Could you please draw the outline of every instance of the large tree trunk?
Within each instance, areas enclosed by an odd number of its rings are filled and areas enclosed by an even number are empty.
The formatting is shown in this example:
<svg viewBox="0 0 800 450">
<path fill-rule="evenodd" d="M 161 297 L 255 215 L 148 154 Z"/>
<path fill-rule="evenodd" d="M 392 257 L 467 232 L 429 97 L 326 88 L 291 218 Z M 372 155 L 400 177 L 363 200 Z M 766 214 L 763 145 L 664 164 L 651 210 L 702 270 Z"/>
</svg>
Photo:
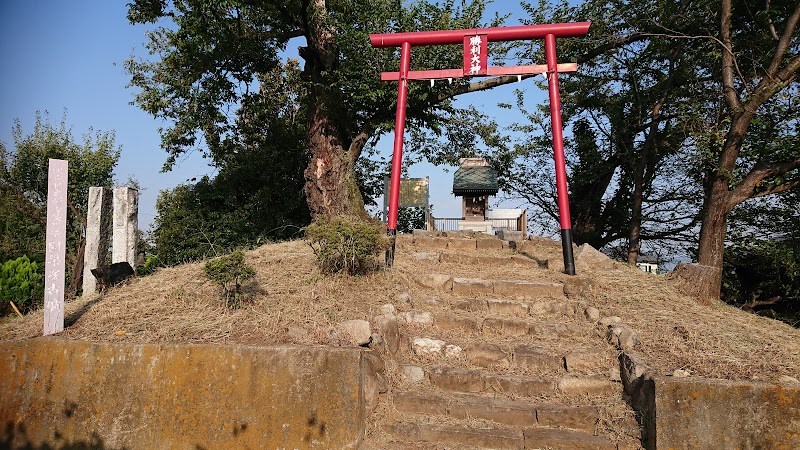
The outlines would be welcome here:
<svg viewBox="0 0 800 450">
<path fill-rule="evenodd" d="M 706 199 L 703 212 L 698 251 L 698 264 L 720 270 L 706 272 L 708 275 L 695 280 L 696 285 L 704 286 L 700 291 L 708 293 L 709 299 L 701 300 L 719 300 L 721 284 L 721 270 L 723 262 L 724 245 L 726 233 L 726 221 L 729 210 L 727 205 L 729 193 L 723 180 L 717 180 L 712 187 Z"/>
<path fill-rule="evenodd" d="M 355 159 L 343 145 L 340 138 L 336 135 L 332 120 L 325 109 L 317 107 L 311 115 L 309 131 L 309 143 L 312 156 L 308 167 L 305 171 L 305 194 L 312 215 L 338 216 L 345 215 L 349 216 L 366 217 L 363 199 L 356 182 L 354 169 Z"/>
<path fill-rule="evenodd" d="M 351 216 L 367 218 L 362 196 L 356 182 L 354 167 L 360 148 L 355 149 L 337 122 L 338 103 L 333 97 L 328 87 L 328 82 L 323 75 L 326 71 L 334 70 L 339 61 L 339 51 L 335 36 L 336 31 L 328 12 L 326 0 L 312 0 L 306 3 L 306 36 L 308 46 L 300 48 L 300 55 L 305 61 L 304 71 L 311 79 L 311 104 L 309 114 L 308 144 L 310 148 L 311 158 L 304 175 L 306 181 L 304 189 L 309 208 L 313 216 Z"/>
</svg>

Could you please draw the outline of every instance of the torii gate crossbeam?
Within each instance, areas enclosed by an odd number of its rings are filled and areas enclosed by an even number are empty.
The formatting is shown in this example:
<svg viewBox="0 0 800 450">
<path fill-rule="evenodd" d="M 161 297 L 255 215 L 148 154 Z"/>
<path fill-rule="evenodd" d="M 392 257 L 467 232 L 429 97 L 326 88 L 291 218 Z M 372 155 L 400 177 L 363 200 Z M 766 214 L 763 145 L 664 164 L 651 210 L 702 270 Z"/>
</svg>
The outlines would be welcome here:
<svg viewBox="0 0 800 450">
<path fill-rule="evenodd" d="M 399 72 L 384 72 L 380 78 L 385 81 L 399 80 L 398 95 L 387 228 L 390 235 L 396 235 L 403 142 L 406 114 L 408 80 L 482 76 L 547 74 L 549 94 L 557 192 L 565 273 L 575 275 L 565 161 L 563 142 L 563 129 L 558 81 L 558 72 L 572 72 L 578 69 L 576 64 L 557 64 L 555 38 L 580 37 L 586 35 L 591 22 L 578 22 L 477 29 L 447 30 L 382 34 L 370 34 L 370 41 L 375 48 L 400 47 L 401 51 Z M 546 65 L 502 67 L 487 67 L 486 46 L 489 42 L 530 39 L 545 39 Z M 459 44 L 464 44 L 464 67 L 460 69 L 409 71 L 411 46 Z M 396 246 L 392 242 L 392 247 L 387 253 L 387 264 L 392 265 Z"/>
</svg>

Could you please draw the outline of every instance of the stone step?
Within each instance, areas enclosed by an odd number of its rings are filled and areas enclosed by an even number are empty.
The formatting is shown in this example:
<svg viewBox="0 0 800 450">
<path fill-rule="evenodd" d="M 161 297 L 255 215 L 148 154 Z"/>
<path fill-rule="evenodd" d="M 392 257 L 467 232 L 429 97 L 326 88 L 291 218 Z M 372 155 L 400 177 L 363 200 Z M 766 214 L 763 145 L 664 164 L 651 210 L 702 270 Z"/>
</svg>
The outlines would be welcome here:
<svg viewBox="0 0 800 450">
<path fill-rule="evenodd" d="M 415 248 L 436 249 L 462 250 L 471 251 L 476 250 L 491 249 L 502 250 L 507 247 L 507 243 L 495 237 L 488 237 L 474 238 L 429 236 L 414 236 L 410 242 Z M 400 241 L 405 245 L 409 245 L 409 239 L 405 238 Z"/>
<path fill-rule="evenodd" d="M 441 449 L 455 448 L 464 449 L 524 449 L 524 434 L 522 429 L 471 428 L 467 426 L 406 422 L 398 422 L 384 427 L 386 431 L 405 443 L 417 443 L 421 442 L 438 444 L 434 448 Z"/>
<path fill-rule="evenodd" d="M 432 325 L 444 332 L 455 332 L 478 333 L 488 336 L 522 336 L 526 335 L 539 336 L 553 336 L 564 337 L 577 335 L 586 331 L 584 327 L 571 323 L 536 321 L 522 318 L 488 317 L 480 319 L 464 315 L 441 313 L 429 316 L 432 321 L 428 321 L 428 315 L 423 313 L 407 314 L 402 320 L 411 325 Z"/>
<path fill-rule="evenodd" d="M 521 280 L 494 280 L 454 277 L 448 274 L 430 273 L 425 273 L 416 277 L 415 281 L 421 286 L 440 291 L 450 292 L 454 294 L 464 296 L 485 295 L 489 296 L 493 295 L 519 299 L 532 299 L 551 298 L 560 299 L 564 297 L 564 283 L 546 282 L 537 282 Z"/>
<path fill-rule="evenodd" d="M 463 299 L 454 300 L 450 306 L 454 309 L 460 311 L 466 311 L 485 315 L 489 314 L 494 315 L 514 317 L 539 316 L 556 314 L 571 317 L 578 315 L 586 316 L 585 312 L 589 307 L 569 300 L 565 298 L 545 298 L 527 301 L 504 298 L 489 298 L 467 297 Z"/>
<path fill-rule="evenodd" d="M 417 261 L 429 261 L 443 263 L 452 263 L 464 265 L 492 266 L 490 267 L 518 265 L 534 268 L 541 268 L 541 264 L 530 258 L 520 255 L 498 256 L 485 256 L 476 254 L 460 253 L 448 253 L 424 251 L 417 251 L 410 254 L 412 260 Z"/>
<path fill-rule="evenodd" d="M 486 368 L 494 366 L 501 367 L 518 367 L 559 373 L 564 371 L 565 357 L 561 355 L 555 355 L 543 348 L 529 345 L 518 345 L 510 351 L 505 351 L 498 345 L 490 342 L 480 341 L 469 343 L 464 345 L 432 337 L 403 335 L 402 340 L 408 343 L 410 350 L 419 357 L 427 357 L 434 360 L 445 358 L 456 358 L 465 355 L 467 360 L 475 366 Z"/>
<path fill-rule="evenodd" d="M 421 414 L 446 416 L 457 419 L 478 419 L 515 427 L 536 427 L 565 428 L 593 432 L 599 419 L 599 413 L 596 407 L 586 405 L 582 406 L 571 406 L 556 404 L 543 404 L 529 401 L 513 400 L 470 394 L 458 394 L 442 395 L 418 392 L 401 392 L 394 395 L 394 405 L 398 412 L 411 415 Z"/>
<path fill-rule="evenodd" d="M 398 438 L 403 443 L 396 448 L 405 448 L 416 443 L 438 444 L 434 448 L 484 449 L 482 448 L 572 450 L 617 450 L 616 445 L 607 439 L 582 432 L 541 428 L 477 428 L 464 425 L 445 425 L 428 423 L 398 422 L 386 427 L 386 431 Z"/>
<path fill-rule="evenodd" d="M 466 393 L 492 393 L 515 397 L 534 397 L 559 392 L 568 396 L 606 396 L 622 392 L 622 384 L 605 379 L 576 377 L 569 375 L 562 375 L 555 381 L 545 377 L 535 377 L 516 375 L 503 375 L 487 373 L 477 369 L 439 366 L 428 370 L 427 374 L 431 384 L 440 389 L 448 391 Z"/>
<path fill-rule="evenodd" d="M 436 367 L 428 370 L 428 377 L 432 385 L 440 389 L 453 392 L 480 393 L 491 393 L 515 397 L 536 397 L 542 395 L 556 393 L 558 382 L 547 378 L 510 375 L 501 375 L 484 372 L 476 369 L 444 367 Z"/>
</svg>

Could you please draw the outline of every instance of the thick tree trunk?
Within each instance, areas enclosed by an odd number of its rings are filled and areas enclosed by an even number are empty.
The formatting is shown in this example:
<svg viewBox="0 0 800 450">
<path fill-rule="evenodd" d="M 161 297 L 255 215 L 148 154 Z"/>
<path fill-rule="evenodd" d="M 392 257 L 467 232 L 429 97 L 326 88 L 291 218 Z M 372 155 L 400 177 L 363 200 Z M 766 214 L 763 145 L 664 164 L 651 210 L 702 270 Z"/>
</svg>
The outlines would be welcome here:
<svg viewBox="0 0 800 450">
<path fill-rule="evenodd" d="M 634 192 L 632 202 L 632 211 L 631 220 L 629 228 L 627 261 L 629 265 L 635 265 L 638 261 L 638 257 L 640 252 L 641 240 L 642 205 L 643 201 L 643 167 L 637 169 L 637 173 L 634 177 Z"/>
<path fill-rule="evenodd" d="M 731 209 L 730 202 L 731 194 L 728 190 L 726 181 L 718 177 L 711 186 L 706 197 L 702 214 L 702 221 L 698 251 L 698 264 L 710 267 L 718 270 L 704 272 L 706 276 L 701 277 L 694 282 L 703 287 L 699 290 L 714 300 L 719 300 L 721 284 L 721 278 L 726 231 L 727 216 Z"/>
<path fill-rule="evenodd" d="M 338 216 L 342 215 L 366 217 L 363 199 L 355 179 L 354 159 L 344 147 L 341 142 L 332 132 L 330 125 L 331 119 L 326 117 L 324 111 L 317 110 L 312 116 L 309 132 L 309 143 L 312 155 L 309 165 L 305 172 L 305 194 L 312 215 Z"/>
<path fill-rule="evenodd" d="M 359 153 L 351 149 L 351 144 L 337 124 L 338 103 L 332 98 L 323 73 L 334 69 L 339 59 L 339 52 L 335 38 L 336 33 L 328 14 L 326 0 L 313 0 L 307 3 L 306 19 L 308 47 L 300 48 L 300 55 L 306 62 L 305 72 L 311 77 L 311 104 L 309 114 L 308 144 L 310 148 L 311 158 L 304 175 L 306 181 L 304 189 L 309 208 L 313 216 L 350 216 L 367 218 L 362 195 L 356 183 L 354 165 Z"/>
</svg>

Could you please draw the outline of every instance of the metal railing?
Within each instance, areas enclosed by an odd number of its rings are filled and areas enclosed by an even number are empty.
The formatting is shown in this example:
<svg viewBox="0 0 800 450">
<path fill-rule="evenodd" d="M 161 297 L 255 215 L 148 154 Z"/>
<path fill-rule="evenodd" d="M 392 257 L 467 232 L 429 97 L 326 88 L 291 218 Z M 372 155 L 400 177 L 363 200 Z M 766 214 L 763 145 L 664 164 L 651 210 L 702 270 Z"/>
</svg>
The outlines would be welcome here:
<svg viewBox="0 0 800 450">
<path fill-rule="evenodd" d="M 488 219 L 492 224 L 492 228 L 495 230 L 519 231 L 519 218 L 508 218 L 506 219 Z"/>
<path fill-rule="evenodd" d="M 458 231 L 460 223 L 463 221 L 463 218 L 433 218 L 434 228 L 437 231 Z"/>
<path fill-rule="evenodd" d="M 460 224 L 465 220 L 462 218 L 433 218 L 433 223 L 435 231 L 458 231 Z M 495 230 L 518 231 L 520 230 L 520 218 L 514 218 L 512 219 L 488 219 L 492 224 L 492 228 Z"/>
</svg>

